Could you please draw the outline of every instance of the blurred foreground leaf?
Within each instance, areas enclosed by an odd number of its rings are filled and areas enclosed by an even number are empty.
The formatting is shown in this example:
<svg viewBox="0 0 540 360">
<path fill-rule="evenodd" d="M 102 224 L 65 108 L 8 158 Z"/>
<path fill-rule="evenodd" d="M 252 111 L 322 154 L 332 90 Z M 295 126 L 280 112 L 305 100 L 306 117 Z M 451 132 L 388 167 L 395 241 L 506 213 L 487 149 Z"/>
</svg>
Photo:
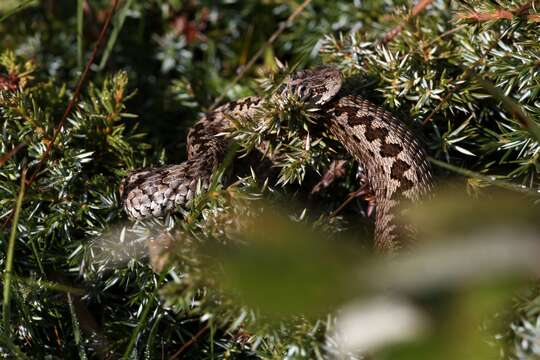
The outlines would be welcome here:
<svg viewBox="0 0 540 360">
<path fill-rule="evenodd" d="M 278 316 L 299 314 L 320 316 L 329 311 L 349 296 L 351 289 L 349 281 L 353 264 L 357 264 L 363 257 L 360 251 L 349 243 L 342 241 L 332 241 L 304 225 L 292 222 L 276 209 L 267 209 L 262 216 L 252 219 L 246 219 L 249 225 L 237 236 L 241 243 L 233 246 L 213 246 L 206 248 L 210 255 L 218 261 L 216 274 L 218 282 L 227 292 L 238 296 L 246 303 L 257 308 L 270 315 Z"/>
<path fill-rule="evenodd" d="M 240 302 L 282 320 L 293 315 L 320 316 L 327 312 L 338 313 L 337 323 L 329 338 L 340 354 L 375 351 L 385 345 L 380 355 L 382 359 L 484 359 L 495 355 L 498 349 L 490 345 L 488 331 L 497 332 L 504 325 L 493 316 L 504 309 L 516 295 L 528 288 L 532 280 L 540 274 L 540 240 L 536 222 L 537 209 L 523 201 L 523 197 L 499 192 L 485 193 L 476 200 L 442 192 L 410 213 L 408 219 L 422 226 L 417 246 L 413 250 L 391 257 L 367 257 L 343 239 L 329 241 L 325 235 L 285 217 L 286 209 L 267 208 L 257 216 L 244 218 L 246 226 L 241 227 L 235 243 L 205 247 L 208 264 L 217 282 L 227 293 L 237 297 Z M 354 306 L 348 306 L 342 311 L 339 307 L 348 302 L 354 302 Z"/>
</svg>

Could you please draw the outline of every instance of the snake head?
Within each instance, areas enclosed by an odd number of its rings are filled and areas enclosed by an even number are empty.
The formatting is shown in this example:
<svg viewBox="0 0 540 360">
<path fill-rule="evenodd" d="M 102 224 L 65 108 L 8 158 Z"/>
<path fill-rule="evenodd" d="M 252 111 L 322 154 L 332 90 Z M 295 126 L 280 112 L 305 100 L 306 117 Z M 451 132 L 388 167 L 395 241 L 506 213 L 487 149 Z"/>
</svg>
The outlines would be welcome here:
<svg viewBox="0 0 540 360">
<path fill-rule="evenodd" d="M 320 106 L 329 102 L 339 91 L 342 85 L 342 77 L 340 72 L 337 68 L 330 66 L 321 66 L 314 69 L 302 70 L 288 76 L 283 83 L 277 90 L 277 93 L 283 96 L 288 94 L 296 96 L 305 103 L 315 106 Z"/>
</svg>

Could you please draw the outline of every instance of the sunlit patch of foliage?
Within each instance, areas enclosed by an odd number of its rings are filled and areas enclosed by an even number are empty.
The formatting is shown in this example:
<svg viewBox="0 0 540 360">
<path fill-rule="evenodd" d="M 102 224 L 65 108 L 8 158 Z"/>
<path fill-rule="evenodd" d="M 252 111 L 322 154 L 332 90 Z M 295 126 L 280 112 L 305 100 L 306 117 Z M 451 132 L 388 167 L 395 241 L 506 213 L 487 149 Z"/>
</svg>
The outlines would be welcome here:
<svg viewBox="0 0 540 360">
<path fill-rule="evenodd" d="M 540 125 L 540 50 L 537 6 L 534 2 L 434 1 L 414 16 L 409 3 L 398 1 L 312 1 L 236 85 L 230 86 L 237 73 L 299 6 L 296 1 L 224 2 L 160 0 L 122 0 L 78 103 L 43 160 L 86 59 L 90 56 L 112 2 L 106 0 L 77 2 L 7 1 L 0 4 L 2 51 L 0 58 L 0 186 L 1 266 L 5 269 L 10 230 L 16 230 L 11 292 L 4 303 L 0 356 L 64 358 L 157 358 L 175 356 L 193 358 L 355 358 L 340 333 L 348 329 L 337 309 L 352 299 L 363 300 L 359 308 L 343 316 L 372 320 L 382 310 L 397 314 L 390 327 L 408 326 L 395 343 L 382 335 L 368 346 L 376 358 L 480 358 L 502 352 L 505 358 L 531 359 L 540 355 L 539 291 L 530 275 L 539 273 L 531 254 L 537 250 L 529 232 L 539 212 L 529 204 L 538 203 L 538 138 L 518 113 Z M 371 234 L 363 200 L 355 199 L 339 213 L 334 212 L 357 187 L 360 164 L 353 163 L 340 144 L 328 136 L 314 111 L 293 96 L 275 96 L 274 89 L 293 68 L 311 67 L 321 62 L 334 64 L 348 79 L 344 87 L 393 111 L 424 139 L 439 178 L 466 175 L 452 189 L 468 187 L 468 198 L 437 194 L 434 202 L 411 217 L 423 227 L 423 236 L 442 241 L 391 261 L 366 252 Z M 239 155 L 220 169 L 209 192 L 199 192 L 192 207 L 168 218 L 131 224 L 121 210 L 117 184 L 129 169 L 184 160 L 186 129 L 220 97 L 235 99 L 248 95 L 261 95 L 267 100 L 256 118 L 236 118 L 231 133 Z M 310 193 L 333 160 L 347 159 L 344 175 L 318 194 Z M 36 180 L 25 190 L 17 223 L 12 218 L 24 173 Z M 236 177 L 232 170 L 255 153 L 255 164 Z M 256 165 L 263 165 L 261 152 L 273 160 L 274 168 L 262 175 Z M 517 194 L 509 200 L 492 191 L 495 186 Z M 487 232 L 486 227 L 505 222 L 501 232 Z M 394 28 L 400 29 L 390 41 L 381 41 Z M 399 322 L 404 312 L 412 322 Z M 42 159 L 45 166 L 35 173 Z"/>
</svg>

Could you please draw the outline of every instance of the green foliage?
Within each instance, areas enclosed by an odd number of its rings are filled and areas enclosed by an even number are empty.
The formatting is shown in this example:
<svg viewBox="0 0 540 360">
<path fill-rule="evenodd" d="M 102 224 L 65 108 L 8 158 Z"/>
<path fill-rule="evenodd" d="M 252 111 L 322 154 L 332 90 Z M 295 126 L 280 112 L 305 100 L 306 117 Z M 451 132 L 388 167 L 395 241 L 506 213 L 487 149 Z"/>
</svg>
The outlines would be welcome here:
<svg viewBox="0 0 540 360">
<path fill-rule="evenodd" d="M 340 63 L 344 69 L 351 69 L 378 80 L 374 90 L 381 94 L 385 104 L 402 112 L 405 118 L 410 118 L 419 125 L 424 125 L 425 137 L 434 155 L 459 164 L 469 164 L 482 172 L 490 172 L 535 188 L 538 180 L 537 155 L 538 144 L 513 115 L 501 106 L 502 99 L 495 97 L 477 81 L 473 74 L 502 90 L 504 95 L 514 99 L 530 118 L 538 121 L 538 92 L 540 88 L 537 65 L 540 48 L 534 39 L 537 35 L 537 23 L 517 14 L 511 21 L 505 20 L 482 23 L 468 22 L 463 14 L 471 11 L 486 12 L 495 10 L 473 4 L 456 5 L 445 2 L 435 2 L 430 10 L 401 32 L 397 38 L 386 46 L 377 46 L 363 31 L 338 39 L 328 36 L 322 51 L 331 61 Z M 500 6 L 505 9 L 516 9 L 518 4 L 509 3 Z M 462 18 L 456 22 L 450 20 Z"/>
<path fill-rule="evenodd" d="M 284 359 L 346 357 L 338 351 L 340 321 L 333 319 L 338 306 L 350 299 L 368 300 L 393 293 L 397 299 L 438 325 L 409 342 L 383 347 L 373 358 L 480 358 L 500 351 L 507 358 L 531 359 L 539 355 L 539 289 L 528 282 L 531 271 L 539 271 L 531 256 L 538 249 L 524 234 L 515 247 L 482 231 L 499 223 L 509 224 L 515 236 L 536 228 L 537 208 L 524 206 L 538 201 L 539 147 L 533 124 L 540 124 L 540 31 L 535 7 L 513 1 L 434 1 L 420 13 L 411 15 L 411 3 L 399 1 L 312 1 L 237 84 L 228 87 L 236 74 L 300 5 L 292 1 L 237 2 L 138 0 L 122 1 L 80 98 L 56 137 L 55 133 L 85 61 L 91 54 L 111 1 L 11 2 L 0 5 L 2 45 L 0 60 L 0 175 L 1 265 L 6 268 L 9 232 L 16 231 L 11 286 L 0 338 L 0 355 L 36 358 L 158 358 L 175 355 L 202 359 L 263 358 Z M 392 110 L 424 139 L 440 180 L 456 173 L 468 177 L 467 188 L 474 196 L 457 199 L 438 194 L 439 200 L 411 215 L 430 238 L 449 238 L 453 247 L 424 248 L 391 261 L 355 250 L 369 247 L 370 231 L 363 201 L 356 199 L 335 214 L 349 194 L 358 189 L 358 164 L 348 160 L 343 176 L 318 194 L 309 194 L 334 159 L 351 160 L 341 145 L 326 133 L 311 108 L 294 97 L 277 96 L 272 91 L 292 68 L 312 66 L 321 62 L 337 65 L 347 77 L 346 88 Z M 233 119 L 234 151 L 248 159 L 261 145 L 277 170 L 268 172 L 258 153 L 252 170 L 238 157 L 222 166 L 209 192 L 199 192 L 191 208 L 165 219 L 132 224 L 123 214 L 118 193 L 119 180 L 132 168 L 184 160 L 186 131 L 219 96 L 232 99 L 255 94 L 268 99 L 256 117 Z M 19 219 L 12 216 L 24 176 L 27 181 Z M 521 195 L 509 201 L 488 191 L 493 185 Z M 400 30 L 386 42 L 384 35 L 399 26 Z M 238 178 L 229 176 L 239 167 L 244 167 Z M 504 208 L 504 218 L 489 210 Z M 485 261 L 487 252 L 498 266 Z M 507 300 L 518 295 L 512 308 Z M 440 269 L 427 276 L 424 269 Z"/>
</svg>

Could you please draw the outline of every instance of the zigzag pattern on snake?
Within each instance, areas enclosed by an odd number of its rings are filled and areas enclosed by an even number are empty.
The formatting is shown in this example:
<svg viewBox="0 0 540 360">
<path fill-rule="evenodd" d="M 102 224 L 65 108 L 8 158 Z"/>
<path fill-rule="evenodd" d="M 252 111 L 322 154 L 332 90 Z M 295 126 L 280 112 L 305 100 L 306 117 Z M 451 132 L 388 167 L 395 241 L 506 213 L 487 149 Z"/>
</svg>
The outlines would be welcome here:
<svg viewBox="0 0 540 360">
<path fill-rule="evenodd" d="M 423 149 L 418 140 L 406 126 L 386 110 L 358 96 L 345 95 L 339 96 L 342 80 L 340 72 L 332 67 L 325 66 L 312 70 L 301 71 L 288 77 L 276 92 L 281 94 L 292 93 L 304 102 L 319 108 L 318 112 L 332 135 L 340 141 L 348 152 L 364 166 L 370 189 L 375 197 L 376 208 L 375 219 L 375 246 L 378 251 L 391 252 L 404 246 L 404 233 L 408 231 L 397 220 L 397 211 L 405 202 L 417 202 L 430 191 L 432 181 L 430 167 Z M 189 204 L 199 184 L 203 190 L 208 188 L 213 171 L 217 169 L 227 150 L 230 140 L 221 135 L 232 126 L 228 118 L 253 117 L 265 100 L 258 97 L 248 97 L 224 105 L 205 115 L 190 129 L 187 140 L 188 160 L 181 164 L 135 170 L 122 180 L 121 191 L 124 208 L 130 217 L 137 219 L 163 216 L 167 213 Z"/>
</svg>

